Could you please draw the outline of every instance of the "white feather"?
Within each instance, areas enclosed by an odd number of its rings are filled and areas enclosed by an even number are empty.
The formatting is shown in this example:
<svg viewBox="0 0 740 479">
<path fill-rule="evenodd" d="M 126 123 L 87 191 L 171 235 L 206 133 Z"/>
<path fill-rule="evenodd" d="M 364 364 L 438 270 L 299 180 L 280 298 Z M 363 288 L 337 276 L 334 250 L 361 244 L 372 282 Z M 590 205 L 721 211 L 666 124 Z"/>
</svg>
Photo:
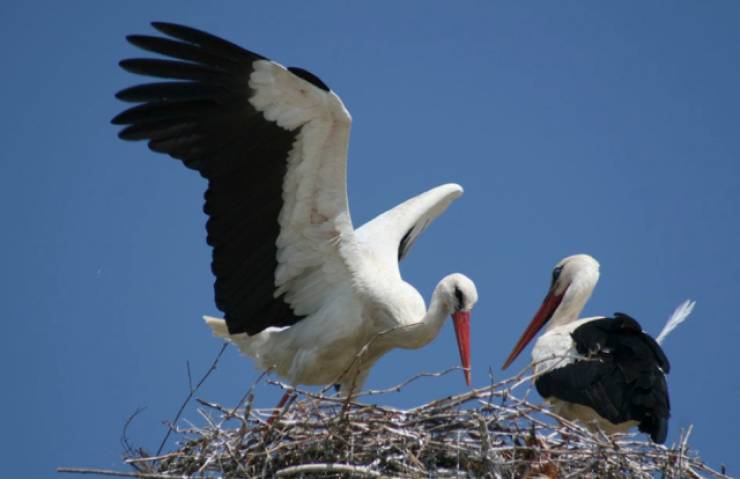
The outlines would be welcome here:
<svg viewBox="0 0 740 479">
<path fill-rule="evenodd" d="M 255 94 L 248 100 L 268 120 L 297 133 L 288 157 L 282 192 L 283 205 L 278 218 L 280 231 L 276 241 L 275 297 L 282 295 L 295 314 L 306 318 L 289 327 L 279 328 L 271 327 L 251 336 L 245 333 L 229 334 L 225 321 L 208 317 L 203 318 L 216 336 L 230 340 L 245 354 L 254 358 L 260 368 L 270 370 L 286 378 L 293 384 L 329 384 L 339 381 L 345 391 L 361 385 L 370 367 L 382 354 L 395 347 L 420 347 L 432 339 L 451 312 L 449 308 L 456 286 L 462 288 L 471 305 L 478 299 L 474 284 L 460 275 L 451 275 L 440 281 L 426 316 L 424 302 L 420 294 L 401 278 L 398 268 L 398 245 L 407 233 L 406 248 L 463 191 L 455 184 L 442 185 L 410 199 L 355 230 L 352 225 L 346 190 L 346 163 L 351 117 L 337 95 L 314 86 L 274 62 L 258 60 L 248 82 Z M 379 333 L 393 330 L 394 334 L 386 334 L 378 338 Z M 359 361 L 358 353 L 367 349 Z"/>
<path fill-rule="evenodd" d="M 280 232 L 276 242 L 278 266 L 275 275 L 276 297 L 283 294 L 297 315 L 310 315 L 316 313 L 323 304 L 318 299 L 328 297 L 338 286 L 352 281 L 348 268 L 349 254 L 342 247 L 341 242 L 354 242 L 354 234 L 347 201 L 346 186 L 346 159 L 351 121 L 351 117 L 339 98 L 333 93 L 317 88 L 275 62 L 259 60 L 253 63 L 254 71 L 249 78 L 249 86 L 255 91 L 249 102 L 269 120 L 288 130 L 298 130 L 288 161 L 283 187 L 283 207 L 279 214 Z M 323 268 L 329 268 L 334 274 L 328 275 L 316 274 Z"/>
<path fill-rule="evenodd" d="M 673 313 L 656 339 L 657 343 L 662 345 L 666 337 L 692 313 L 696 301 L 686 300 L 677 307 Z"/>
<path fill-rule="evenodd" d="M 218 306 L 229 314 L 229 324 L 220 318 L 204 317 L 214 334 L 234 343 L 245 354 L 254 357 L 258 366 L 283 376 L 293 384 L 330 384 L 339 382 L 346 393 L 360 387 L 374 361 L 394 347 L 418 348 L 432 340 L 446 319 L 459 310 L 470 311 L 478 297 L 474 283 L 460 274 L 447 275 L 436 287 L 428 310 L 420 293 L 401 278 L 397 263 L 416 238 L 463 190 L 457 185 L 444 185 L 412 198 L 355 231 L 350 214 L 346 189 L 347 155 L 352 118 L 339 97 L 310 73 L 284 66 L 216 40 L 201 44 L 207 34 L 174 25 L 158 29 L 175 39 L 161 39 L 189 50 L 202 47 L 211 58 L 198 58 L 198 66 L 219 68 L 219 83 L 196 79 L 194 84 L 215 86 L 212 109 L 181 110 L 175 99 L 162 98 L 163 108 L 176 112 L 173 125 L 185 125 L 187 130 L 203 118 L 208 124 L 241 119 L 244 124 L 229 126 L 222 133 L 200 126 L 191 134 L 176 129 L 175 138 L 187 138 L 188 151 L 180 155 L 180 142 L 161 150 L 182 159 L 210 180 L 206 209 L 214 223 L 209 222 L 209 243 L 214 246 L 214 268 Z M 147 121 L 146 115 L 126 120 L 123 115 L 113 122 L 134 125 Z M 213 149 L 215 157 L 205 161 L 197 152 Z M 222 67 L 221 57 L 244 63 Z M 160 103 L 144 94 L 142 106 Z M 239 97 L 233 105 L 222 102 L 233 94 Z M 291 324 L 259 330 L 263 324 Z M 263 179 L 270 182 L 266 188 L 255 187 Z M 241 192 L 235 185 L 240 180 L 245 182 Z M 176 70 L 170 68 L 168 76 L 178 77 Z M 239 135 L 231 134 L 234 128 L 243 128 Z M 249 297 L 257 282 L 256 298 Z M 255 178 L 245 178 L 253 167 Z M 227 210 L 229 201 L 234 201 L 232 212 Z M 236 252 L 246 245 L 253 250 Z M 264 223 L 264 228 L 252 228 L 257 223 Z M 263 237 L 245 239 L 253 233 Z M 144 136 L 151 140 L 154 130 Z M 198 165 L 188 163 L 194 157 Z"/>
</svg>

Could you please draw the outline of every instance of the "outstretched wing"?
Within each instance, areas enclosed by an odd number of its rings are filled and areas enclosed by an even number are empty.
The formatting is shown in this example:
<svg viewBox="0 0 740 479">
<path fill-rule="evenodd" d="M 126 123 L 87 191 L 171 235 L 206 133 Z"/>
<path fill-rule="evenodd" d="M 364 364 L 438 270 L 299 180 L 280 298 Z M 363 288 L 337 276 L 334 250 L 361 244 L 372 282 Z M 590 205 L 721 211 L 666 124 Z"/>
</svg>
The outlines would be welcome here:
<svg viewBox="0 0 740 479">
<path fill-rule="evenodd" d="M 405 257 L 416 240 L 427 227 L 440 215 L 446 210 L 449 205 L 463 193 L 462 187 L 456 184 L 446 184 L 431 189 L 402 203 L 378 216 L 369 222 L 357 229 L 356 234 L 359 241 L 363 242 L 373 251 L 375 260 L 380 263 L 389 271 L 398 271 L 398 263 Z"/>
<path fill-rule="evenodd" d="M 631 420 L 638 421 L 640 431 L 649 433 L 654 441 L 660 443 L 664 442 L 667 434 L 667 421 L 670 415 L 670 406 L 665 376 L 669 371 L 669 363 L 659 345 L 649 336 L 643 332 L 638 322 L 626 315 L 617 313 L 613 319 L 606 318 L 589 321 L 575 329 L 571 335 L 581 359 L 546 373 L 536 379 L 536 387 L 541 396 L 546 398 L 553 397 L 566 401 L 591 407 L 601 416 L 616 424 Z"/>
<path fill-rule="evenodd" d="M 152 26 L 166 36 L 131 35 L 127 38 L 136 47 L 168 57 L 124 59 L 120 67 L 135 74 L 167 79 L 125 89 L 116 95 L 123 101 L 138 103 L 112 119 L 114 124 L 127 125 L 118 135 L 124 140 L 146 140 L 152 151 L 169 154 L 208 179 L 204 210 L 208 216 L 207 241 L 212 247 L 216 305 L 224 312 L 230 333 L 256 334 L 267 327 L 291 325 L 318 309 L 323 295 L 332 285 L 346 279 L 348 272 L 341 251 L 354 234 L 348 209 L 346 187 L 346 159 L 351 118 L 340 99 L 316 76 L 300 68 L 286 68 L 262 56 L 207 33 L 182 25 L 156 22 Z"/>
</svg>

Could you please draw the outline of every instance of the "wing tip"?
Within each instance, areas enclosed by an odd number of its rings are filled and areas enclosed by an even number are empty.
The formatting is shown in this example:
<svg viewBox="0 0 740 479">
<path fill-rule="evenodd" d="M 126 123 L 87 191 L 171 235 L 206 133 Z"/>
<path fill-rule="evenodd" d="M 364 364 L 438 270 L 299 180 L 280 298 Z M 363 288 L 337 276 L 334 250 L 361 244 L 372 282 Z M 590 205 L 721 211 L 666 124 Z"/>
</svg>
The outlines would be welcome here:
<svg viewBox="0 0 740 479">
<path fill-rule="evenodd" d="M 442 196 L 448 196 L 455 199 L 461 196 L 464 192 L 464 188 L 460 184 L 454 183 L 446 183 L 430 189 L 427 193 L 437 192 L 442 194 Z"/>
<path fill-rule="evenodd" d="M 153 28 L 162 33 L 167 34 L 171 34 L 169 32 L 173 30 L 181 29 L 187 29 L 191 28 L 184 25 L 179 24 L 171 22 L 159 21 L 153 21 L 149 23 Z"/>
<path fill-rule="evenodd" d="M 111 119 L 110 122 L 113 125 L 119 126 L 128 124 L 128 123 L 125 119 L 124 113 L 126 113 L 126 111 L 125 111 L 118 114 Z"/>
<path fill-rule="evenodd" d="M 653 442 L 657 444 L 664 444 L 667 438 L 668 428 L 668 417 L 657 417 L 649 416 L 641 422 L 638 427 L 639 430 L 644 433 L 649 434 Z"/>
</svg>

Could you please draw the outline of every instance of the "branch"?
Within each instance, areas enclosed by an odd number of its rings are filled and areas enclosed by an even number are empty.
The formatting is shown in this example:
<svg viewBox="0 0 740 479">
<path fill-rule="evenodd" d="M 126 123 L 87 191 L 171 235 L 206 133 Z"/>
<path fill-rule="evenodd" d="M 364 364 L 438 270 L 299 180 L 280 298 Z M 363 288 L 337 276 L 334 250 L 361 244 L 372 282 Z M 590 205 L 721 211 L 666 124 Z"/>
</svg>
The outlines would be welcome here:
<svg viewBox="0 0 740 479">
<path fill-rule="evenodd" d="M 174 418 L 171 424 L 176 424 L 179 420 L 186 407 L 196 392 L 210 375 L 217 367 L 219 361 L 228 345 L 229 344 L 225 342 L 209 368 L 193 389 L 190 373 L 189 362 L 187 368 L 188 370 L 189 386 L 190 391 Z M 170 427 L 164 437 L 160 445 L 157 450 L 156 455 L 160 455 L 172 431 L 172 427 Z"/>
<path fill-rule="evenodd" d="M 172 475 L 153 473 L 127 472 L 111 470 L 88 468 L 75 468 L 62 467 L 57 468 L 57 472 L 62 473 L 109 476 L 126 477 L 130 477 L 144 479 L 185 479 L 186 476 L 182 475 Z"/>
<path fill-rule="evenodd" d="M 690 429 L 673 446 L 656 445 L 634 433 L 609 435 L 563 418 L 528 398 L 530 387 L 521 394 L 515 389 L 532 380 L 532 369 L 526 368 L 516 376 L 476 389 L 468 389 L 407 410 L 304 391 L 279 383 L 279 387 L 294 391 L 298 398 L 279 420 L 266 428 L 263 410 L 253 410 L 251 388 L 235 407 L 225 407 L 213 402 L 198 400 L 207 409 L 197 408 L 203 426 L 191 425 L 184 417 L 173 430 L 178 436 L 178 450 L 166 455 L 126 461 L 133 466 L 139 465 L 141 472 L 123 472 L 92 469 L 63 469 L 59 471 L 151 479 L 177 479 L 199 477 L 304 477 L 308 476 L 397 477 L 619 477 L 633 479 L 659 477 L 670 479 L 729 478 L 724 471 L 717 472 L 707 466 L 689 446 Z M 438 373 L 421 373 L 393 387 L 368 391 L 370 396 L 399 391 L 418 377 L 438 377 L 456 368 Z"/>
<path fill-rule="evenodd" d="M 422 372 L 417 374 L 394 386 L 385 389 L 367 390 L 354 395 L 353 398 L 357 398 L 378 395 L 399 392 L 406 386 L 421 378 L 428 377 L 435 378 L 444 376 L 453 371 L 459 370 L 463 370 L 465 369 L 459 366 L 455 366 L 439 372 Z"/>
<path fill-rule="evenodd" d="M 379 473 L 364 466 L 356 466 L 344 464 L 321 463 L 307 464 L 287 467 L 276 472 L 276 477 L 287 477 L 299 474 L 317 472 L 330 473 L 349 473 L 365 477 L 384 477 Z"/>
</svg>

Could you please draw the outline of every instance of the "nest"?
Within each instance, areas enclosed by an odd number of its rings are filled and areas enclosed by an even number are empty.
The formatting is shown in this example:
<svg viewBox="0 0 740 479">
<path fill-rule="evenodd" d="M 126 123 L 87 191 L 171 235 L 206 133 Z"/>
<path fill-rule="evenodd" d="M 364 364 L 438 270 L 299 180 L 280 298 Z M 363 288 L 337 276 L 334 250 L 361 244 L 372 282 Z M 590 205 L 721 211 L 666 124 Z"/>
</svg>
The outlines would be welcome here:
<svg viewBox="0 0 740 479">
<path fill-rule="evenodd" d="M 654 444 L 634 435 L 607 436 L 561 418 L 541 406 L 515 395 L 513 390 L 531 379 L 522 375 L 489 386 L 442 398 L 407 410 L 367 403 L 370 395 L 376 404 L 386 394 L 399 391 L 408 383 L 422 376 L 438 376 L 446 373 L 422 374 L 393 388 L 366 392 L 347 400 L 333 395 L 294 390 L 296 398 L 274 416 L 274 409 L 253 409 L 254 394 L 250 391 L 236 408 L 229 408 L 198 399 L 202 425 L 172 428 L 178 439 L 178 450 L 153 456 L 130 448 L 125 462 L 135 470 L 114 474 L 144 478 L 222 477 L 229 478 L 264 477 L 394 477 L 409 478 L 440 477 L 539 478 L 725 478 L 729 476 L 706 465 L 688 446 L 690 428 L 683 432 L 679 441 L 669 447 Z M 95 470 L 63 469 L 63 472 L 91 472 Z M 293 389 L 276 382 L 288 391 Z"/>
</svg>

